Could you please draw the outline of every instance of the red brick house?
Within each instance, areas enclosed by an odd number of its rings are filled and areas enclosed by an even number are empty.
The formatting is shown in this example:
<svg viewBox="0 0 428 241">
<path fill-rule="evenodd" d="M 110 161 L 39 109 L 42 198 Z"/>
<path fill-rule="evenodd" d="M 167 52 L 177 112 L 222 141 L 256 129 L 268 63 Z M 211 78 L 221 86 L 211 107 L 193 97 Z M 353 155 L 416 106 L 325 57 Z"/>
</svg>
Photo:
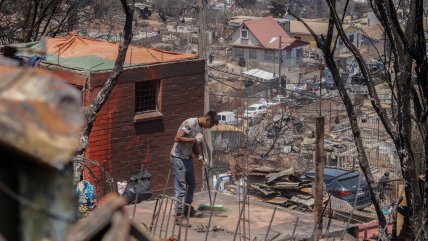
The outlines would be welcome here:
<svg viewBox="0 0 428 241">
<path fill-rule="evenodd" d="M 110 190 L 117 181 L 122 181 L 139 172 L 141 164 L 152 174 L 152 188 L 154 192 L 164 188 L 170 165 L 169 153 L 173 143 L 173 139 L 179 126 L 186 118 L 199 116 L 203 114 L 204 102 L 204 77 L 205 65 L 204 61 L 191 54 L 182 54 L 152 49 L 147 49 L 135 46 L 130 46 L 122 74 L 115 88 L 102 109 L 98 114 L 91 133 L 86 158 L 98 162 L 113 178 L 115 183 L 111 185 L 103 185 L 105 177 L 100 168 L 89 165 L 94 172 L 85 171 L 85 177 L 97 182 L 100 195 Z M 42 66 L 51 70 L 79 89 L 83 89 L 82 94 L 83 102 L 85 106 L 90 104 L 104 84 L 113 66 L 118 49 L 118 44 L 109 42 L 83 38 L 76 36 L 70 36 L 65 38 L 48 39 L 46 44 L 48 55 Z M 196 171 L 197 183 L 201 183 L 201 171 Z M 195 165 L 196 170 L 201 170 L 201 166 Z"/>
</svg>

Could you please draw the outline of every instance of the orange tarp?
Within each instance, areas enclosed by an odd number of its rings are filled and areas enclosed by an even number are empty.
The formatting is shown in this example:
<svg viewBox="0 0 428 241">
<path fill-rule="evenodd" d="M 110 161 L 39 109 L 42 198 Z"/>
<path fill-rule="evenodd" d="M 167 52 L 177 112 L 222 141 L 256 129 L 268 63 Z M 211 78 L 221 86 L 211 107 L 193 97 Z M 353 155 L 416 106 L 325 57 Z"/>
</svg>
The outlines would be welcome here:
<svg viewBox="0 0 428 241">
<path fill-rule="evenodd" d="M 59 50 L 60 57 L 65 58 L 92 56 L 98 56 L 106 60 L 115 61 L 118 53 L 119 44 L 115 42 L 110 42 L 102 40 L 98 40 L 85 38 L 75 35 L 69 35 L 71 36 L 52 38 L 48 38 L 46 42 L 46 49 L 48 54 L 57 55 Z M 197 55 L 172 52 L 156 49 L 146 48 L 130 45 L 127 52 L 126 61 L 127 62 L 131 60 L 132 64 L 150 64 L 182 60 L 193 59 L 197 58 Z"/>
</svg>

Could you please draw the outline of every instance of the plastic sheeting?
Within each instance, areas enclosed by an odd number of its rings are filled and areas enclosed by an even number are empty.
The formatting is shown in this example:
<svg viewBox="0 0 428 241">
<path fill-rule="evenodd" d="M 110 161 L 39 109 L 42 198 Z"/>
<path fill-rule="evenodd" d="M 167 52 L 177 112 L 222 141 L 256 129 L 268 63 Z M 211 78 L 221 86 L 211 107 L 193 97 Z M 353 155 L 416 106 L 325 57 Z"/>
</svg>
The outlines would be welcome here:
<svg viewBox="0 0 428 241">
<path fill-rule="evenodd" d="M 118 53 L 119 43 L 93 39 L 85 38 L 75 35 L 70 35 L 65 37 L 47 38 L 45 45 L 47 56 L 46 62 L 72 68 L 87 70 L 103 70 L 112 69 Z M 139 47 L 139 46 L 130 45 L 127 52 L 124 67 L 139 65 L 146 65 L 184 60 L 196 59 L 199 56 L 192 54 L 188 54 L 165 51 L 157 49 Z M 41 43 L 38 43 L 32 46 L 39 49 L 43 47 Z"/>
</svg>

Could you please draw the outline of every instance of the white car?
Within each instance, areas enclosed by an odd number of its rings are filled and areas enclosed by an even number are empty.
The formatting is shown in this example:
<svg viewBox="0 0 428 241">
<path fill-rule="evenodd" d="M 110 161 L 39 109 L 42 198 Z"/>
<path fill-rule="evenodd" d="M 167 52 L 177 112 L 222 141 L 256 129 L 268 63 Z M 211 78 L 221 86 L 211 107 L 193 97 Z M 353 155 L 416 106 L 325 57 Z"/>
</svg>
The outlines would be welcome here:
<svg viewBox="0 0 428 241">
<path fill-rule="evenodd" d="M 237 124 L 237 120 L 235 116 L 234 112 L 228 111 L 225 111 L 218 113 L 219 119 L 219 123 L 222 124 L 230 124 L 232 125 Z"/>
<path fill-rule="evenodd" d="M 249 106 L 247 110 L 244 111 L 244 118 L 256 118 L 261 116 L 265 114 L 267 106 L 263 104 L 254 104 L 250 106 Z"/>
<path fill-rule="evenodd" d="M 268 107 L 277 105 L 282 103 L 286 103 L 286 99 L 285 96 L 279 95 L 277 96 L 272 98 L 270 102 L 267 103 L 267 105 Z"/>
</svg>

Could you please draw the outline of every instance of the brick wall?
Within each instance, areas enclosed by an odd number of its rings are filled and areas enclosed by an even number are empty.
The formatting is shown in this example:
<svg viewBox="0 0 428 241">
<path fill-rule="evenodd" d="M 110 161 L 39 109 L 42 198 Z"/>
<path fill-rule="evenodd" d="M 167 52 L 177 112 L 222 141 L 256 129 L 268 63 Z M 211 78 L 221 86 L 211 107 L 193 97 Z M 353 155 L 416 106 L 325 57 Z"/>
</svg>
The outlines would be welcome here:
<svg viewBox="0 0 428 241">
<path fill-rule="evenodd" d="M 173 143 L 173 139 L 179 126 L 186 118 L 199 116 L 203 114 L 204 90 L 204 62 L 199 60 L 156 65 L 128 69 L 122 74 L 116 87 L 98 115 L 90 136 L 90 142 L 86 158 L 96 161 L 106 169 L 116 182 L 125 180 L 140 171 L 141 162 L 152 175 L 152 191 L 158 191 L 164 187 L 170 166 L 169 153 Z M 135 81 L 151 80 L 154 79 L 161 79 L 161 111 L 164 116 L 160 119 L 134 123 L 134 105 Z M 95 97 L 108 77 L 108 73 L 92 73 L 90 79 L 90 84 L 94 89 L 85 95 L 85 105 L 89 104 Z M 102 192 L 107 192 L 110 188 L 103 184 L 104 177 L 99 168 L 93 168 L 98 180 L 97 188 Z M 201 183 L 201 166 L 195 161 L 197 184 Z M 91 179 L 93 175 L 86 170 L 85 174 Z"/>
</svg>

